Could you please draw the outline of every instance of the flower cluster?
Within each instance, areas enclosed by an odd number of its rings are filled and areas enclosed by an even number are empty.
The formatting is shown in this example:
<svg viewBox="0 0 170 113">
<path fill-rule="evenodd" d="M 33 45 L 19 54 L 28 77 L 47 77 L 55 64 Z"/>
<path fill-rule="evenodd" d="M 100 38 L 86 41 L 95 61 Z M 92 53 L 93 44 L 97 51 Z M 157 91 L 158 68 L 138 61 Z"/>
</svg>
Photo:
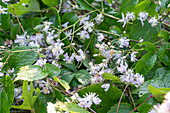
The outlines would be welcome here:
<svg viewBox="0 0 170 113">
<path fill-rule="evenodd" d="M 76 100 L 80 103 L 77 104 L 81 107 L 86 108 L 90 108 L 94 102 L 95 106 L 96 105 L 100 104 L 102 100 L 99 98 L 98 99 L 98 95 L 95 94 L 97 93 L 92 93 L 92 92 L 88 94 L 86 92 L 86 95 L 82 95 L 85 97 L 83 98 L 82 98 L 77 94 L 79 93 L 76 93 L 71 97 L 72 101 Z"/>
</svg>

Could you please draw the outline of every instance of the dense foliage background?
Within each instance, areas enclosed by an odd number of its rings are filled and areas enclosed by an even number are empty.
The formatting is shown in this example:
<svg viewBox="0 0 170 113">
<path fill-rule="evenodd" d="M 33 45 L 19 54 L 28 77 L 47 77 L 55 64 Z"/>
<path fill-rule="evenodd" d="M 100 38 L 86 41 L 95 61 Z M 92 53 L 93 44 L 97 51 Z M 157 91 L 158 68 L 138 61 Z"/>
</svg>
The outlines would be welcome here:
<svg viewBox="0 0 170 113">
<path fill-rule="evenodd" d="M 170 28 L 170 0 L 19 0 L 1 0 L 0 3 L 0 90 L 0 113 L 16 112 L 51 113 L 119 113 L 170 113 L 170 86 L 170 46 L 169 40 Z"/>
</svg>

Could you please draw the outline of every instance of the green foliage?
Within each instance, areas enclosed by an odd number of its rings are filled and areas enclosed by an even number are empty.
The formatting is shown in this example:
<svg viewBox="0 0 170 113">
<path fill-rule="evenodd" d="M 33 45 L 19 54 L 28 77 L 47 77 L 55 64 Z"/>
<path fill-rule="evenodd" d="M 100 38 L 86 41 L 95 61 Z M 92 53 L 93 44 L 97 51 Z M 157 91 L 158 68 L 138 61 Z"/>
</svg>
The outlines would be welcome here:
<svg viewBox="0 0 170 113">
<path fill-rule="evenodd" d="M 42 0 L 42 2 L 48 6 L 58 6 L 58 0 Z"/>
<path fill-rule="evenodd" d="M 7 14 L 1 14 L 0 17 L 0 24 L 1 22 L 0 28 L 4 30 L 6 32 L 8 29 L 10 25 L 10 14 L 9 13 Z"/>
<path fill-rule="evenodd" d="M 21 15 L 31 12 L 39 12 L 40 10 L 40 6 L 37 0 L 19 0 L 21 1 L 17 4 L 12 4 L 8 6 L 8 10 L 12 13 L 18 15 L 18 16 Z M 24 6 L 21 4 L 25 3 L 26 4 L 27 2 L 27 6 Z"/>
<path fill-rule="evenodd" d="M 167 31 L 163 30 L 159 32 L 158 37 L 161 37 L 168 42 L 168 41 L 170 38 L 169 37 L 169 33 Z"/>
<path fill-rule="evenodd" d="M 75 64 L 67 63 L 63 61 L 59 61 L 58 63 L 64 66 L 73 71 L 77 71 Z"/>
<path fill-rule="evenodd" d="M 29 65 L 21 67 L 19 72 L 16 74 L 18 75 L 15 79 L 14 81 L 21 80 L 33 81 L 38 80 L 45 78 L 48 74 L 49 73 L 46 73 L 44 69 L 42 67 L 35 65 Z"/>
<path fill-rule="evenodd" d="M 149 52 L 150 52 L 154 53 L 156 50 L 156 48 L 154 44 L 150 42 L 143 42 L 138 44 L 139 46 L 143 46 L 144 45 L 145 46 L 144 49 L 145 50 Z"/>
<path fill-rule="evenodd" d="M 17 46 L 11 49 L 12 53 L 6 53 L 5 57 L 6 55 L 6 57 L 3 58 L 4 63 L 7 58 L 8 57 L 9 57 L 8 62 L 8 64 L 5 64 L 4 68 L 3 69 L 4 71 L 8 69 L 8 68 L 10 69 L 14 68 L 17 69 L 23 66 L 33 64 L 35 62 L 38 55 L 39 54 L 35 53 L 32 49 L 31 51 L 32 47 L 22 46 Z M 19 52 L 16 52 L 17 51 Z"/>
<path fill-rule="evenodd" d="M 91 113 L 82 108 L 77 105 L 77 104 L 65 102 L 64 103 L 62 102 L 56 102 L 55 105 L 56 107 L 62 110 L 67 111 L 71 113 Z"/>
<path fill-rule="evenodd" d="M 38 89 L 34 89 L 32 82 L 30 82 L 30 87 L 29 85 L 30 89 L 29 91 L 28 88 L 28 83 L 29 82 L 25 81 L 24 80 L 22 89 L 23 91 L 21 99 L 24 99 L 24 103 L 23 101 L 22 105 L 18 106 L 12 106 L 12 108 L 21 109 L 32 110 L 35 102 L 37 98 L 40 93 L 40 89 L 36 88 Z"/>
<path fill-rule="evenodd" d="M 113 83 L 121 82 L 120 81 L 119 77 L 116 76 L 111 74 L 112 73 L 106 73 L 102 74 L 103 78 L 105 78 L 107 80 L 112 80 Z"/>
<path fill-rule="evenodd" d="M 51 77 L 55 76 L 58 76 L 59 75 L 61 71 L 60 68 L 52 64 L 47 63 L 46 62 L 45 67 L 49 75 L 49 77 L 53 78 Z"/>
<path fill-rule="evenodd" d="M 84 70 L 79 70 L 79 71 L 74 74 L 74 75 L 78 81 L 84 85 L 88 84 L 90 81 L 90 75 L 88 71 Z"/>
<path fill-rule="evenodd" d="M 91 10 L 94 9 L 90 6 L 88 5 L 90 4 L 88 4 L 83 0 L 76 0 L 77 3 L 79 7 L 79 10 Z M 86 1 L 91 4 L 92 2 L 93 4 L 94 0 L 86 0 Z"/>
<path fill-rule="evenodd" d="M 97 84 L 95 85 L 89 85 L 91 86 L 86 88 L 82 90 L 81 90 L 78 92 L 81 97 L 84 97 L 82 96 L 86 94 L 84 93 L 88 93 L 89 95 L 89 92 L 92 92 L 97 94 L 98 96 L 102 101 L 99 105 L 95 105 L 93 104 L 91 108 L 98 113 L 107 113 L 107 112 L 110 108 L 110 107 L 119 102 L 120 97 L 122 93 L 122 91 L 116 87 L 114 86 L 110 86 L 109 90 L 106 93 L 102 87 L 101 89 L 101 84 Z M 124 96 L 122 100 L 123 102 L 124 98 Z"/>
<path fill-rule="evenodd" d="M 151 53 L 148 53 L 144 55 L 137 63 L 135 67 L 136 73 L 145 74 L 145 75 L 152 69 L 155 64 L 157 57 L 155 54 Z"/>
<path fill-rule="evenodd" d="M 7 95 L 4 90 L 0 89 L 0 111 L 6 113 L 10 113 L 10 110 L 9 110 L 7 102 L 8 102 L 8 98 Z"/>
<path fill-rule="evenodd" d="M 132 106 L 129 104 L 124 102 L 123 101 L 120 105 L 118 113 L 128 113 L 133 110 Z M 115 104 L 115 105 L 111 107 L 111 109 L 106 113 L 116 113 L 117 108 L 118 104 Z M 132 113 L 134 113 L 133 111 Z"/>
<path fill-rule="evenodd" d="M 121 3 L 120 11 L 125 14 L 125 13 L 130 12 L 132 12 L 136 5 L 138 4 L 139 0 L 123 0 L 122 5 Z"/>
</svg>

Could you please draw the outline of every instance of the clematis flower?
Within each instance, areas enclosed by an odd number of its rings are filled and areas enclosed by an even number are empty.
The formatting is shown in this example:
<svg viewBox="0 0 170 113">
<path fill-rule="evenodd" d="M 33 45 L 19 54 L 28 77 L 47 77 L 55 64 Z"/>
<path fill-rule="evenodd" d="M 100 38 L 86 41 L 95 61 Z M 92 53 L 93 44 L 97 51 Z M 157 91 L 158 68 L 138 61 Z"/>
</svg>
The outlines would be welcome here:
<svg viewBox="0 0 170 113">
<path fill-rule="evenodd" d="M 100 87 L 102 88 L 105 88 L 104 91 L 107 92 L 110 86 L 110 84 L 108 83 L 104 84 Z"/>
<path fill-rule="evenodd" d="M 138 18 L 141 22 L 143 27 L 144 24 L 143 21 L 145 21 L 147 19 L 148 15 L 148 13 L 142 12 L 141 11 L 138 15 L 140 16 Z"/>
<path fill-rule="evenodd" d="M 98 33 L 99 36 L 97 37 L 99 42 L 100 42 L 104 39 L 104 35 L 102 33 Z"/>
<path fill-rule="evenodd" d="M 123 26 L 124 28 L 127 22 L 128 21 L 126 17 L 125 18 L 123 12 L 122 15 L 122 19 L 121 19 L 116 22 L 123 22 L 124 23 Z"/>
<path fill-rule="evenodd" d="M 152 27 L 157 25 L 159 23 L 155 17 L 153 17 L 149 20 L 149 24 L 150 22 Z"/>
</svg>

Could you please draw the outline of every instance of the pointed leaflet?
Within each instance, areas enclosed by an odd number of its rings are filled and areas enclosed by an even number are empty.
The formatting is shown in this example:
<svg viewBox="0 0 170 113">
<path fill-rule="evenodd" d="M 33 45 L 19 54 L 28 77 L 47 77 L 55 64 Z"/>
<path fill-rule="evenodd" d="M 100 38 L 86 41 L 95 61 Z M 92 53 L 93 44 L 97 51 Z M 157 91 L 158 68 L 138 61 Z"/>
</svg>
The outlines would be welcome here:
<svg viewBox="0 0 170 113">
<path fill-rule="evenodd" d="M 10 113 L 10 111 L 8 107 L 8 103 L 7 105 L 8 102 L 8 98 L 7 95 L 4 90 L 0 89 L 0 109 L 1 113 Z"/>
<path fill-rule="evenodd" d="M 12 108 L 21 109 L 32 110 L 34 104 L 37 98 L 40 93 L 40 89 L 36 88 L 38 89 L 34 89 L 33 84 L 34 83 L 30 82 L 30 90 L 28 90 L 28 83 L 29 82 L 25 81 L 24 80 L 22 89 L 23 91 L 21 99 L 24 99 L 24 103 L 23 101 L 22 105 L 18 106 L 12 106 Z"/>
<path fill-rule="evenodd" d="M 79 71 L 74 74 L 74 75 L 78 81 L 84 85 L 88 84 L 90 81 L 90 75 L 88 71 L 84 70 L 79 70 Z"/>
<path fill-rule="evenodd" d="M 61 71 L 60 68 L 52 64 L 46 63 L 45 66 L 46 69 L 49 74 L 49 75 L 52 79 L 53 76 L 58 76 L 59 75 Z"/>
</svg>

